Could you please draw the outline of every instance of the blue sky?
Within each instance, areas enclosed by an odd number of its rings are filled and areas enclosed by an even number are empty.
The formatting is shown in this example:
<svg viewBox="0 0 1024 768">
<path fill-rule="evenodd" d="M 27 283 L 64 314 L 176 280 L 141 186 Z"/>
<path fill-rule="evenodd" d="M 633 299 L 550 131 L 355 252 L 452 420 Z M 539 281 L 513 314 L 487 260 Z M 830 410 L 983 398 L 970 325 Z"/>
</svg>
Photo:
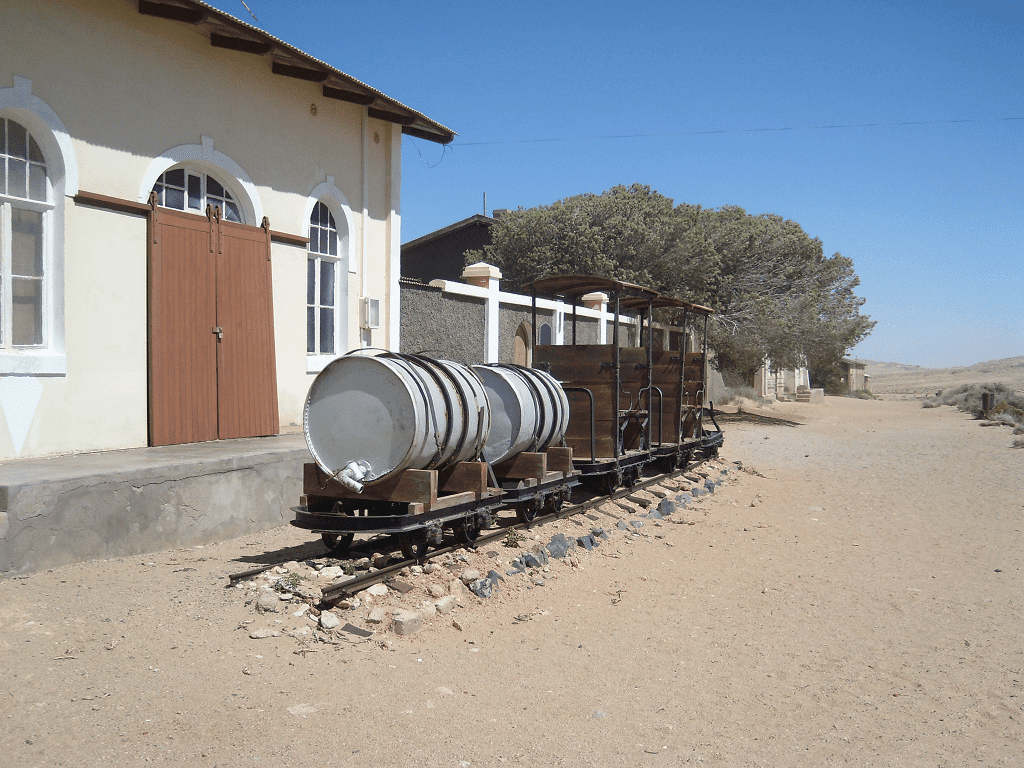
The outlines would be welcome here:
<svg viewBox="0 0 1024 768">
<path fill-rule="evenodd" d="M 644 183 L 676 201 L 711 207 L 739 205 L 750 213 L 774 213 L 797 222 L 830 253 L 840 252 L 854 260 L 867 313 L 879 323 L 854 356 L 940 368 L 1024 354 L 1024 6 L 957 1 L 941 2 L 686 3 L 682 2 L 360 3 L 245 0 L 259 21 L 254 23 L 240 0 L 215 0 L 214 5 L 291 43 L 460 133 L 449 148 L 407 137 L 403 141 L 403 242 L 482 211 L 485 192 L 488 209 L 530 207 L 620 184 Z"/>
</svg>

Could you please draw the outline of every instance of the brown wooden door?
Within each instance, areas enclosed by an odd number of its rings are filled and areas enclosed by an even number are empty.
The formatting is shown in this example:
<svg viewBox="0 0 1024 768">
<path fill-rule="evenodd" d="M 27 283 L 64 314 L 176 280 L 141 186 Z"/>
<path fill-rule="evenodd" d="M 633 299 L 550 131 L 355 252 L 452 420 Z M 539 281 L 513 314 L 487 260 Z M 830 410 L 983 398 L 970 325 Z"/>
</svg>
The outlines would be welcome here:
<svg viewBox="0 0 1024 768">
<path fill-rule="evenodd" d="M 220 439 L 276 434 L 278 430 L 278 413 L 269 231 L 221 221 L 220 225 L 220 250 L 217 261 L 217 325 L 223 329 L 223 337 L 217 346 L 217 405 Z"/>
<path fill-rule="evenodd" d="M 150 227 L 149 290 L 149 441 L 153 446 L 275 434 L 278 427 L 269 230 L 221 222 L 215 214 L 205 217 L 154 207 Z"/>
</svg>

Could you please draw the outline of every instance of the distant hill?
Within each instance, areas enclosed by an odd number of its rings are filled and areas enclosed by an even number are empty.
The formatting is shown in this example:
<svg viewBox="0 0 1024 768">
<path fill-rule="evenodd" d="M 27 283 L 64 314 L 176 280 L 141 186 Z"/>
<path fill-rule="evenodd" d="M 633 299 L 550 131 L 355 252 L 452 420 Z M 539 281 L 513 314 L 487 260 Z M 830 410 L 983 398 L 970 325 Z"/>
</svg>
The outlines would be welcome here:
<svg viewBox="0 0 1024 768">
<path fill-rule="evenodd" d="M 899 363 L 862 360 L 866 365 L 866 373 L 871 376 L 869 387 L 872 393 L 911 396 L 933 395 L 938 390 L 968 383 L 1005 383 L 1024 395 L 1024 355 L 1000 360 L 988 361 L 969 366 L 933 369 Z"/>
</svg>

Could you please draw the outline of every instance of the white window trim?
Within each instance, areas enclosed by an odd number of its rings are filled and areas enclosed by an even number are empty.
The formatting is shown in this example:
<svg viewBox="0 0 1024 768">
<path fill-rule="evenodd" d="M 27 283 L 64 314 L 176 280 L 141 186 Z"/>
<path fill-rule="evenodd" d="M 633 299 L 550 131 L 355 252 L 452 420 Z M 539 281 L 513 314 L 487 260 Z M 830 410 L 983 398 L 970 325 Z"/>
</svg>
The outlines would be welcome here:
<svg viewBox="0 0 1024 768">
<path fill-rule="evenodd" d="M 160 176 L 166 171 L 180 165 L 210 174 L 230 190 L 242 213 L 243 223 L 250 226 L 259 226 L 264 216 L 264 210 L 256 186 L 242 167 L 227 155 L 214 149 L 213 139 L 203 135 L 200 145 L 181 145 L 167 150 L 152 161 L 143 176 L 138 198 L 140 203 L 148 203 L 150 193 Z"/>
<path fill-rule="evenodd" d="M 316 186 L 310 193 L 306 202 L 300 231 L 308 238 L 310 230 L 310 220 L 316 203 L 323 202 L 334 217 L 338 235 L 338 253 L 336 261 L 340 268 L 335 270 L 335 347 L 341 351 L 336 354 L 306 353 L 306 373 L 316 374 L 323 370 L 329 363 L 348 351 L 349 302 L 348 275 L 356 271 L 352 253 L 352 243 L 353 219 L 351 209 L 345 196 L 336 185 L 334 176 L 328 175 L 326 181 Z M 307 261 L 310 254 L 307 247 Z"/>
<path fill-rule="evenodd" d="M 47 164 L 47 181 L 49 188 L 49 220 L 44 230 L 47 246 L 44 255 L 44 273 L 48 277 L 44 291 L 44 347 L 0 351 L 0 375 L 67 376 L 67 360 L 65 352 L 65 200 L 78 194 L 78 167 L 70 135 L 61 120 L 47 104 L 32 94 L 32 81 L 15 75 L 12 88 L 0 88 L 0 114 L 25 126 L 39 145 Z"/>
</svg>

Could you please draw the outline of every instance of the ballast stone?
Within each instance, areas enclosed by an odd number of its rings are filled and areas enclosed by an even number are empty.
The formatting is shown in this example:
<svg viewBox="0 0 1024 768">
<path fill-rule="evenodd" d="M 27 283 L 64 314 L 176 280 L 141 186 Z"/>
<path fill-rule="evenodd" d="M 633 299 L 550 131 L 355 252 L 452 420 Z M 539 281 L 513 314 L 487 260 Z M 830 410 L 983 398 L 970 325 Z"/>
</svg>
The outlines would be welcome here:
<svg viewBox="0 0 1024 768">
<path fill-rule="evenodd" d="M 468 585 L 470 590 L 477 596 L 485 599 L 491 597 L 496 588 L 494 583 L 488 579 L 483 578 L 479 578 Z"/>
<path fill-rule="evenodd" d="M 437 613 L 441 615 L 446 615 L 450 613 L 454 607 L 456 601 L 453 596 L 446 596 L 434 602 Z"/>
<path fill-rule="evenodd" d="M 267 590 L 263 590 L 258 597 L 255 605 L 257 612 L 278 612 L 280 606 L 281 600 L 275 592 Z"/>
<path fill-rule="evenodd" d="M 565 557 L 574 545 L 563 533 L 557 533 L 547 545 L 547 549 L 551 557 L 558 559 Z"/>
<path fill-rule="evenodd" d="M 404 609 L 397 609 L 392 614 L 392 626 L 396 634 L 404 636 L 410 635 L 420 630 L 423 625 L 423 618 L 420 612 Z"/>
<path fill-rule="evenodd" d="M 662 515 L 669 515 L 676 511 L 676 503 L 667 498 L 663 498 L 658 505 L 658 512 Z"/>
</svg>

